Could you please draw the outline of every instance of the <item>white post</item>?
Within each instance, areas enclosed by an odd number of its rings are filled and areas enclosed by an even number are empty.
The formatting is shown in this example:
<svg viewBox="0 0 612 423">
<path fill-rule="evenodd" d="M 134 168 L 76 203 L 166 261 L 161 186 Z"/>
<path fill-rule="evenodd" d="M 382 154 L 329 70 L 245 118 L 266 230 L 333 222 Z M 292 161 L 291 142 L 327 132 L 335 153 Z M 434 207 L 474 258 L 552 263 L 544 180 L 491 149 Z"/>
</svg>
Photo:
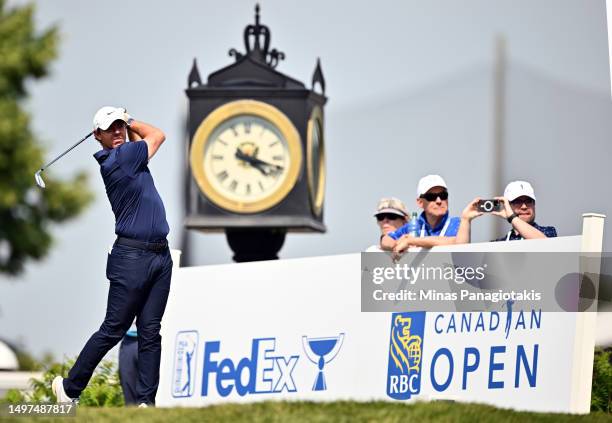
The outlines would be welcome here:
<svg viewBox="0 0 612 423">
<path fill-rule="evenodd" d="M 173 261 L 173 271 L 178 269 L 180 266 L 180 262 L 182 251 L 177 249 L 170 249 L 171 257 Z"/>
<path fill-rule="evenodd" d="M 612 25 L 612 1 L 610 0 L 606 0 L 606 8 L 608 35 L 609 45 L 608 43 L 609 51 L 609 61 L 611 75 L 612 73 Z M 612 90 L 612 85 L 611 88 Z"/>
<path fill-rule="evenodd" d="M 590 412 L 591 390 L 597 316 L 596 310 L 597 300 L 597 294 L 594 298 L 594 311 L 576 313 L 576 319 L 574 347 L 572 364 L 572 389 L 570 399 L 570 412 L 585 414 Z M 583 223 L 581 253 L 591 253 L 598 254 L 602 252 L 604 223 L 606 215 L 586 212 L 583 216 Z M 600 268 L 599 262 L 584 260 L 590 264 L 588 269 L 581 269 L 581 272 L 587 272 L 591 274 L 599 274 Z M 595 286 L 595 295 L 598 291 L 599 279 L 592 281 Z"/>
</svg>

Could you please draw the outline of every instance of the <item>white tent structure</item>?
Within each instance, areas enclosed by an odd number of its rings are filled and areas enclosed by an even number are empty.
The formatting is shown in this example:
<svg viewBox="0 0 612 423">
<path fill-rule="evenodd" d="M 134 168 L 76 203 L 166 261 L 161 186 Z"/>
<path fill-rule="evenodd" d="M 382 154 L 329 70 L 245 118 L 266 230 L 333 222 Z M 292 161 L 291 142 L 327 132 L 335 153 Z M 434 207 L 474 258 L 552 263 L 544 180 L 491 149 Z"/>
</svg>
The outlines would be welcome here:
<svg viewBox="0 0 612 423">
<path fill-rule="evenodd" d="M 0 340 L 0 398 L 4 397 L 6 393 L 9 389 L 14 389 L 27 390 L 31 388 L 30 381 L 33 377 L 38 379 L 42 377 L 42 372 L 29 372 L 19 371 L 19 365 L 16 353 L 8 344 Z"/>
<path fill-rule="evenodd" d="M 11 347 L 4 342 L 0 341 L 0 371 L 5 370 L 17 370 L 19 366 L 18 363 L 17 357 L 15 353 Z"/>
</svg>

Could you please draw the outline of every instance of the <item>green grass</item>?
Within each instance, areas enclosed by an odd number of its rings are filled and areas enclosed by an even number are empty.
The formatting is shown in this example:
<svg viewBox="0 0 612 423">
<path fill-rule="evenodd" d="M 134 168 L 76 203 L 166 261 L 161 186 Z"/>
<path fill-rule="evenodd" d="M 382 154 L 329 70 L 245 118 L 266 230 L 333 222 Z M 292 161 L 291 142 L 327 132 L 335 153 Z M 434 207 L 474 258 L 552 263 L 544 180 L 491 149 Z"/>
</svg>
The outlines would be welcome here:
<svg viewBox="0 0 612 423">
<path fill-rule="evenodd" d="M 562 414 L 547 414 L 510 411 L 483 405 L 446 402 L 420 403 L 409 405 L 398 403 L 381 402 L 361 403 L 348 401 L 323 403 L 303 402 L 266 402 L 241 405 L 233 404 L 213 406 L 202 408 L 159 408 L 155 409 L 78 407 L 76 419 L 64 417 L 54 419 L 34 417 L 3 418 L 2 422 L 43 422 L 54 421 L 66 423 L 71 422 L 120 422 L 141 423 L 170 422 L 174 423 L 203 422 L 234 422 L 238 421 L 259 422 L 365 422 L 475 422 L 479 423 L 488 422 L 574 422 L 612 422 L 612 415 L 598 412 L 582 416 Z"/>
</svg>

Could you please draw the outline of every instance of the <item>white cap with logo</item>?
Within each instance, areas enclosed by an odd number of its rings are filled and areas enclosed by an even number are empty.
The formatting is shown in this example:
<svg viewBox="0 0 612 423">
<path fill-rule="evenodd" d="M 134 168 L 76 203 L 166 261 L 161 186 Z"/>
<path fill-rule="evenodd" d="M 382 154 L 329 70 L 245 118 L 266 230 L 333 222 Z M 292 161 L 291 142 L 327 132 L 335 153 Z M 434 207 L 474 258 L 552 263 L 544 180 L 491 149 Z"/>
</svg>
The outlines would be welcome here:
<svg viewBox="0 0 612 423">
<path fill-rule="evenodd" d="M 117 120 L 121 120 L 127 123 L 126 118 L 126 111 L 124 108 L 120 108 L 109 106 L 104 106 L 98 110 L 94 116 L 93 123 L 93 129 L 97 130 L 98 128 L 102 130 L 106 130 L 110 127 L 113 122 Z"/>
<path fill-rule="evenodd" d="M 526 196 L 533 199 L 535 202 L 536 198 L 535 195 L 534 190 L 530 183 L 525 181 L 511 181 L 506 187 L 504 191 L 504 197 L 508 199 L 508 201 L 513 201 L 518 198 L 522 196 Z"/>
<path fill-rule="evenodd" d="M 428 175 L 421 178 L 418 183 L 417 188 L 417 198 L 424 194 L 429 190 L 434 187 L 439 186 L 448 189 L 447 185 L 442 177 L 438 175 Z"/>
</svg>

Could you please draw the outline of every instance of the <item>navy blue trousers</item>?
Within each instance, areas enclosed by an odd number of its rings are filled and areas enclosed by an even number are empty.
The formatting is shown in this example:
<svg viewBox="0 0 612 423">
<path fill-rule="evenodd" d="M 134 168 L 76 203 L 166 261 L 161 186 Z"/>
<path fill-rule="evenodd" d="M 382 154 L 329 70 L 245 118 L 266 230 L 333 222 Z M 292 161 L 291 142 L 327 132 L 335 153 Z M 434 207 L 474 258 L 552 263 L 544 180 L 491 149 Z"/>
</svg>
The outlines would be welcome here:
<svg viewBox="0 0 612 423">
<path fill-rule="evenodd" d="M 138 380 L 138 344 L 136 336 L 125 335 L 120 345 L 118 364 L 119 362 L 119 376 L 125 402 L 126 405 L 134 405 L 138 404 L 138 397 L 136 388 Z"/>
<path fill-rule="evenodd" d="M 104 321 L 98 330 L 88 340 L 64 382 L 64 389 L 69 397 L 78 398 L 87 385 L 96 367 L 109 350 L 121 340 L 131 325 L 135 316 L 138 335 L 138 379 L 136 387 L 137 403 L 154 404 L 159 382 L 159 371 L 161 351 L 161 338 L 160 334 L 161 322 L 165 309 L 170 288 L 172 261 L 168 247 L 160 253 L 114 243 L 111 253 L 108 257 L 106 273 L 110 283 L 106 314 Z"/>
</svg>

